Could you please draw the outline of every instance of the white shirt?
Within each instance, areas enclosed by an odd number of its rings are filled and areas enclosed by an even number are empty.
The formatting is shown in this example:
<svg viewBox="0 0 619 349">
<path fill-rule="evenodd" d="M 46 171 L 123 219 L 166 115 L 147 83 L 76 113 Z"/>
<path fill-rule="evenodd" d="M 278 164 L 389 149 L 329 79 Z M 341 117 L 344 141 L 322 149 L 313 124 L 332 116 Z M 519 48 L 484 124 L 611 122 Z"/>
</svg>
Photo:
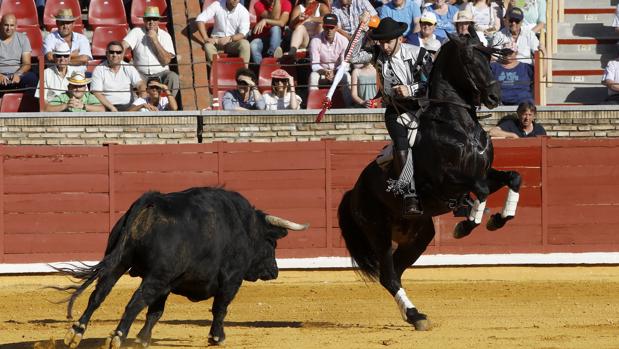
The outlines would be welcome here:
<svg viewBox="0 0 619 349">
<path fill-rule="evenodd" d="M 132 87 L 136 87 L 142 79 L 136 68 L 130 65 L 125 62 L 121 62 L 121 66 L 118 72 L 114 72 L 108 65 L 106 60 L 94 69 L 90 86 L 91 91 L 96 92 L 102 92 L 109 102 L 115 105 L 125 105 L 131 103 L 133 98 Z"/>
<path fill-rule="evenodd" d="M 146 35 L 145 29 L 141 27 L 135 27 L 125 37 L 123 40 L 130 46 L 133 52 L 133 62 L 138 71 L 145 75 L 157 74 L 170 69 L 167 65 L 163 66 L 159 61 L 155 53 L 155 49 Z M 175 57 L 175 52 L 171 37 L 167 32 L 158 28 L 157 33 L 158 39 L 163 49 Z"/>
<path fill-rule="evenodd" d="M 168 97 L 163 96 L 160 96 L 159 99 L 158 105 L 157 107 L 158 111 L 165 111 L 169 103 Z M 133 105 L 140 105 L 147 104 L 148 102 L 149 97 L 145 97 L 147 99 L 141 98 L 136 99 L 133 103 Z M 151 110 L 145 109 L 147 108 L 143 108 L 139 110 L 142 112 L 148 112 Z"/>
<path fill-rule="evenodd" d="M 617 60 L 613 60 L 609 61 L 604 72 L 603 78 L 602 81 L 611 80 L 618 84 L 619 80 L 619 61 Z M 609 88 L 608 91 L 608 95 L 614 95 L 619 94 L 619 92 L 614 91 Z"/>
<path fill-rule="evenodd" d="M 79 33 L 73 32 L 70 47 L 71 52 L 78 51 L 79 55 L 86 55 L 90 59 L 92 59 L 91 49 L 90 44 L 86 36 Z M 46 54 L 53 51 L 57 44 L 65 42 L 65 41 L 56 30 L 48 34 L 45 38 L 43 44 L 43 53 Z M 76 66 L 78 71 L 82 73 L 86 73 L 86 65 L 79 65 L 81 66 Z"/>
<path fill-rule="evenodd" d="M 521 27 L 521 31 L 516 40 L 518 50 L 517 57 L 520 62 L 523 63 L 533 64 L 533 52 L 538 51 L 540 43 L 534 32 Z M 500 48 L 509 43 L 513 42 L 512 34 L 508 28 L 505 28 L 497 32 L 492 37 L 492 46 L 495 47 Z"/>
<path fill-rule="evenodd" d="M 247 9 L 239 3 L 232 11 L 229 11 L 225 5 L 225 0 L 223 5 L 217 1 L 207 7 L 196 19 L 197 22 L 206 22 L 213 18 L 214 18 L 214 25 L 211 33 L 211 37 L 222 37 L 231 36 L 239 33 L 245 36 L 249 33 L 250 27 L 249 28 L 250 20 L 249 13 Z"/>
<path fill-rule="evenodd" d="M 290 109 L 290 92 L 286 92 L 283 98 L 280 98 L 271 92 L 266 92 L 262 95 L 266 105 L 265 110 L 275 110 Z M 297 108 L 295 109 L 300 109 L 300 105 L 302 101 L 301 97 L 295 93 L 295 97 L 297 101 Z"/>
<path fill-rule="evenodd" d="M 48 102 L 57 96 L 62 94 L 67 91 L 68 83 L 68 79 L 72 74 L 74 72 L 78 70 L 78 67 L 74 66 L 67 66 L 67 71 L 65 76 L 61 76 L 56 66 L 53 66 L 45 69 L 44 72 L 45 101 Z M 40 79 L 35 92 L 35 97 L 39 97 L 40 93 L 39 86 L 40 88 Z"/>
<path fill-rule="evenodd" d="M 617 5 L 614 18 L 613 17 L 612 27 L 616 27 L 615 28 L 619 27 L 619 5 Z"/>
</svg>

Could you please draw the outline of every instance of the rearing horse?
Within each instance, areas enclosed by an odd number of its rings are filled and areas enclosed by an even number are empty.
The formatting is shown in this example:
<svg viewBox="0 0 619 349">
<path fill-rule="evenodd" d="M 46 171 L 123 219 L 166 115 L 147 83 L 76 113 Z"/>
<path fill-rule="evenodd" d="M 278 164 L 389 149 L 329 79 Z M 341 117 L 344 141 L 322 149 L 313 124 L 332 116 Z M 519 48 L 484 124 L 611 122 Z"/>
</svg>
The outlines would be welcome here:
<svg viewBox="0 0 619 349">
<path fill-rule="evenodd" d="M 468 210 L 466 219 L 456 226 L 454 236 L 458 238 L 468 235 L 481 221 L 487 197 L 505 185 L 509 186 L 509 194 L 503 211 L 492 216 L 486 228 L 493 230 L 502 227 L 506 221 L 514 217 L 520 184 L 520 174 L 512 171 L 499 171 L 492 168 L 493 150 L 491 140 L 479 123 L 474 108 L 481 103 L 490 108 L 496 107 L 500 99 L 500 87 L 494 79 L 489 64 L 489 55 L 499 53 L 482 46 L 477 37 L 460 37 L 450 35 L 450 41 L 444 44 L 440 51 L 431 73 L 428 99 L 431 103 L 420 116 L 418 135 L 413 149 L 415 161 L 415 178 L 420 199 L 424 209 L 424 214 L 410 218 L 402 218 L 402 200 L 385 191 L 390 173 L 373 161 L 363 170 L 353 189 L 345 193 L 338 209 L 339 225 L 349 253 L 362 273 L 374 280 L 379 279 L 381 283 L 395 299 L 405 321 L 412 323 L 417 330 L 426 330 L 429 326 L 426 315 L 419 312 L 407 296 L 401 284 L 401 276 L 406 269 L 417 261 L 435 235 L 432 217 L 466 206 L 462 204 L 471 192 L 476 200 Z"/>
</svg>

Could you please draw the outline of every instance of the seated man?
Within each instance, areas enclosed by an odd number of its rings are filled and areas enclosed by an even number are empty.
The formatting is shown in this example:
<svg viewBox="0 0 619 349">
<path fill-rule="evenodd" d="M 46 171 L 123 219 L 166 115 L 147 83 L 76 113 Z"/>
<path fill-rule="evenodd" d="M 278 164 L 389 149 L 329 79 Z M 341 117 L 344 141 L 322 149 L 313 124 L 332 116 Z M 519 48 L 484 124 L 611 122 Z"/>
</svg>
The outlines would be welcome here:
<svg viewBox="0 0 619 349">
<path fill-rule="evenodd" d="M 74 72 L 78 71 L 78 68 L 69 64 L 71 52 L 67 42 L 58 42 L 53 51 L 53 56 L 54 64 L 44 70 L 44 83 L 45 101 L 48 102 L 54 98 L 66 92 L 69 83 L 68 79 Z M 40 88 L 38 85 L 34 96 L 39 98 Z"/>
<path fill-rule="evenodd" d="M 507 17 L 509 25 L 494 34 L 491 39 L 490 46 L 500 48 L 515 41 L 518 51 L 516 56 L 519 61 L 524 63 L 533 64 L 533 53 L 539 50 L 544 54 L 544 50 L 534 32 L 531 31 L 522 27 L 522 23 L 524 15 L 520 8 L 514 7 L 508 12 Z"/>
<path fill-rule="evenodd" d="M 117 41 L 112 41 L 108 43 L 106 50 L 106 60 L 102 62 L 93 70 L 92 77 L 91 90 L 108 111 L 125 111 L 131 106 L 134 99 L 134 94 L 131 88 L 136 88 L 139 93 L 146 92 L 145 84 L 136 68 L 123 61 L 124 50 L 121 42 Z"/>
<path fill-rule="evenodd" d="M 226 110 L 240 111 L 247 110 L 264 110 L 266 106 L 265 101 L 258 89 L 256 83 L 257 79 L 254 72 L 246 68 L 239 68 L 236 73 L 237 89 L 227 91 L 223 97 L 223 109 Z"/>
<path fill-rule="evenodd" d="M 542 125 L 535 122 L 536 110 L 536 106 L 530 100 L 519 104 L 517 108 L 517 118 L 508 116 L 503 118 L 496 127 L 489 130 L 490 137 L 505 138 L 512 138 L 512 139 L 528 137 L 533 137 L 546 135 L 546 132 Z"/>
<path fill-rule="evenodd" d="M 606 86 L 608 90 L 606 99 L 603 104 L 619 104 L 619 56 L 613 60 L 611 60 L 607 63 L 602 80 L 602 84 Z"/>
<path fill-rule="evenodd" d="M 338 32 L 343 35 L 349 40 L 351 40 L 353 35 L 359 24 L 361 15 L 365 12 L 371 16 L 377 16 L 377 12 L 368 0 L 334 0 L 331 12 L 337 16 L 339 25 Z"/>
<path fill-rule="evenodd" d="M 90 44 L 88 38 L 84 35 L 73 31 L 75 21 L 78 17 L 74 17 L 71 9 L 61 9 L 55 17 L 58 29 L 48 34 L 43 43 L 43 50 L 47 61 L 53 61 L 53 51 L 58 43 L 65 42 L 70 47 L 71 53 L 69 64 L 77 67 L 77 70 L 83 73 L 86 73 L 87 63 L 92 57 Z"/>
<path fill-rule="evenodd" d="M 87 85 L 91 82 L 81 72 L 74 72 L 72 76 L 68 80 L 68 91 L 52 99 L 46 106 L 45 111 L 48 112 L 104 112 L 105 108 L 94 95 L 87 91 Z"/>
<path fill-rule="evenodd" d="M 337 67 L 343 62 L 345 52 L 349 42 L 344 36 L 338 33 L 336 29 L 338 22 L 337 17 L 332 14 L 326 14 L 323 18 L 323 31 L 319 36 L 312 39 L 309 46 L 310 55 L 312 66 L 312 72 L 309 79 L 310 89 L 317 89 L 321 86 L 328 87 L 333 83 Z M 350 106 L 352 102 L 350 87 L 350 74 L 346 71 L 340 83 L 342 87 L 342 93 L 346 106 Z"/>
<path fill-rule="evenodd" d="M 426 48 L 426 43 L 433 40 L 437 40 L 441 43 L 447 39 L 441 36 L 436 35 L 435 31 L 437 20 L 436 16 L 433 12 L 425 11 L 419 20 L 420 31 L 415 33 L 410 31 L 406 38 L 406 42 L 413 45 Z"/>
<path fill-rule="evenodd" d="M 532 86 L 534 78 L 534 73 L 533 66 L 529 64 L 519 62 L 516 57 L 518 48 L 514 45 L 507 45 L 503 47 L 510 49 L 512 53 L 506 56 L 501 58 L 497 61 L 491 63 L 491 69 L 496 80 L 500 83 L 501 89 L 501 104 L 506 105 L 517 105 L 524 101 L 529 101 L 533 100 Z"/>
<path fill-rule="evenodd" d="M 0 96 L 14 89 L 26 89 L 15 92 L 24 92 L 31 95 L 35 94 L 35 88 L 37 84 L 37 76 L 30 71 L 31 67 L 31 48 L 29 40 L 26 34 L 16 32 L 16 17 L 12 14 L 5 14 L 0 21 Z"/>
<path fill-rule="evenodd" d="M 380 12 L 380 18 L 383 19 L 389 17 L 399 22 L 406 23 L 408 26 L 406 30 L 403 34 L 405 38 L 409 32 L 415 32 L 419 31 L 419 20 L 421 16 L 421 9 L 413 3 L 415 2 L 411 0 L 391 0 L 390 2 L 382 6 Z"/>
<path fill-rule="evenodd" d="M 480 41 L 484 46 L 488 46 L 487 40 L 483 32 L 474 30 L 475 22 L 472 13 L 467 10 L 462 10 L 457 12 L 453 19 L 454 25 L 456 29 L 457 34 L 462 37 L 468 35 L 468 36 L 477 35 Z M 474 32 L 472 34 L 470 30 Z"/>
<path fill-rule="evenodd" d="M 284 28 L 288 21 L 292 6 L 289 0 L 259 0 L 254 4 L 255 13 L 259 20 L 254 27 L 253 32 L 253 39 L 250 44 L 252 60 L 257 64 L 261 63 L 264 54 L 270 57 L 280 58 L 283 52 L 281 47 L 282 35 Z"/>
<path fill-rule="evenodd" d="M 146 6 L 143 17 L 144 23 L 143 27 L 135 27 L 123 39 L 122 44 L 124 49 L 131 48 L 133 52 L 133 63 L 141 75 L 143 80 L 147 80 L 152 77 L 156 77 L 170 88 L 175 98 L 180 88 L 180 83 L 178 74 L 170 70 L 168 65 L 175 56 L 174 46 L 170 35 L 166 31 L 159 28 L 159 21 L 166 18 L 159 14 L 159 8 L 156 6 Z"/>
<path fill-rule="evenodd" d="M 215 1 L 204 10 L 196 19 L 198 30 L 202 38 L 207 60 L 210 64 L 219 50 L 222 50 L 229 55 L 241 57 L 247 66 L 250 59 L 250 45 L 246 38 L 250 30 L 249 25 L 249 12 L 243 5 L 239 4 L 239 0 L 226 0 L 224 7 L 219 1 Z M 206 29 L 206 22 L 214 18 L 214 25 L 210 37 Z"/>
</svg>

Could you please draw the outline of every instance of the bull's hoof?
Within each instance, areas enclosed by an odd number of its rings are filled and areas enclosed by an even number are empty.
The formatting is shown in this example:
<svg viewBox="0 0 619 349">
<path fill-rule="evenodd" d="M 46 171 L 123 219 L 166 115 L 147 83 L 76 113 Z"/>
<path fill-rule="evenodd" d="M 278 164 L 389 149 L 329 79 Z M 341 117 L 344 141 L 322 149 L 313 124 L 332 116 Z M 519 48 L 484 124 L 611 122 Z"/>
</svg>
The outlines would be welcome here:
<svg viewBox="0 0 619 349">
<path fill-rule="evenodd" d="M 80 324 L 79 322 L 74 322 L 66 334 L 64 340 L 64 344 L 72 349 L 77 348 L 83 337 L 86 327 L 84 324 Z"/>
<path fill-rule="evenodd" d="M 220 345 L 224 344 L 225 338 L 224 336 L 215 336 L 209 333 L 208 340 L 209 345 Z"/>
<path fill-rule="evenodd" d="M 407 309 L 407 322 L 413 325 L 416 331 L 426 331 L 430 329 L 430 322 L 425 314 L 418 312 L 416 308 Z"/>
<path fill-rule="evenodd" d="M 474 223 L 474 221 L 465 220 L 460 222 L 455 226 L 453 233 L 453 237 L 456 239 L 460 239 L 469 235 L 472 231 L 478 224 Z"/>
<path fill-rule="evenodd" d="M 508 221 L 514 218 L 514 216 L 512 216 L 502 217 L 500 213 L 495 213 L 497 214 L 492 215 L 488 221 L 486 226 L 487 230 L 492 231 L 498 230 L 499 229 L 503 227 L 506 223 Z"/>
<path fill-rule="evenodd" d="M 105 344 L 103 348 L 115 349 L 119 349 L 121 348 L 122 340 L 122 332 L 120 331 L 115 331 L 110 334 L 110 337 L 107 338 Z"/>
</svg>

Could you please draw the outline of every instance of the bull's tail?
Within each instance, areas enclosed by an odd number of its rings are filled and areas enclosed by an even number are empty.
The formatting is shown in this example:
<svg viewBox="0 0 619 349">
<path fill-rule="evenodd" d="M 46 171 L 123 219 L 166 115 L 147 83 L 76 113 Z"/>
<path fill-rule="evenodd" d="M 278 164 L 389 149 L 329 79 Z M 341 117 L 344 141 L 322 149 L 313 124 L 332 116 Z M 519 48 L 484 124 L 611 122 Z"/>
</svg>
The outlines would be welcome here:
<svg viewBox="0 0 619 349">
<path fill-rule="evenodd" d="M 100 278 L 104 272 L 117 267 L 121 262 L 125 246 L 129 236 L 127 232 L 129 223 L 133 221 L 140 210 L 139 209 L 150 195 L 146 194 L 136 201 L 122 217 L 117 222 L 114 226 L 110 234 L 104 257 L 100 262 L 92 266 L 84 264 L 77 265 L 69 263 L 69 267 L 63 267 L 51 266 L 56 270 L 75 279 L 76 284 L 64 287 L 51 287 L 51 288 L 69 293 L 69 297 L 61 302 L 68 302 L 67 313 L 67 319 L 72 319 L 72 309 L 76 300 L 92 283 Z"/>
<path fill-rule="evenodd" d="M 339 226 L 347 248 L 351 256 L 354 263 L 359 267 L 359 271 L 365 276 L 372 280 L 378 280 L 380 272 L 379 261 L 367 237 L 363 232 L 361 228 L 355 220 L 352 214 L 351 201 L 352 192 L 348 191 L 344 195 L 338 208 L 338 216 Z"/>
</svg>

